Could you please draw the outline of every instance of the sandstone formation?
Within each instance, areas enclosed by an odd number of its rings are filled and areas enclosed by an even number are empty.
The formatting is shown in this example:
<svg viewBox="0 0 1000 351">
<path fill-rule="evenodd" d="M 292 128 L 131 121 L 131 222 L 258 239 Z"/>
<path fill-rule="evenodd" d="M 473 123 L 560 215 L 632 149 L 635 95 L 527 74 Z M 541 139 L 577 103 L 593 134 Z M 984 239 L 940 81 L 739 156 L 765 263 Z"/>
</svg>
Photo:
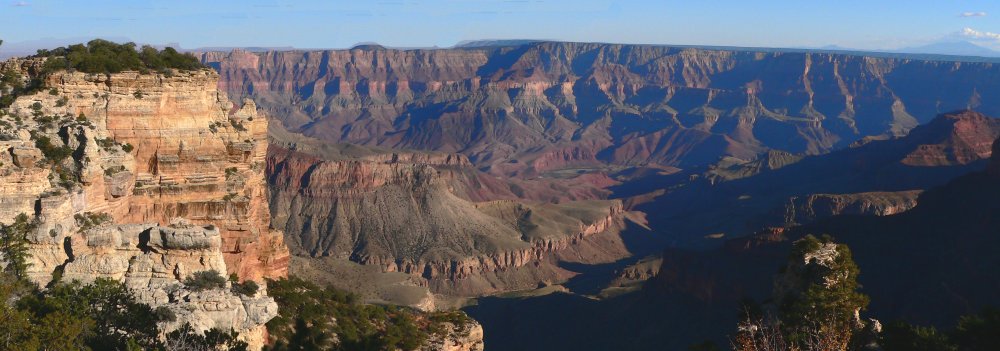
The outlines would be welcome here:
<svg viewBox="0 0 1000 351">
<path fill-rule="evenodd" d="M 195 272 L 213 270 L 262 283 L 264 278 L 278 278 L 287 274 L 288 254 L 281 232 L 271 228 L 264 173 L 267 121 L 249 99 L 237 107 L 217 88 L 218 74 L 208 70 L 151 74 L 127 72 L 106 75 L 58 72 L 47 76 L 43 91 L 18 97 L 0 119 L 0 162 L 4 164 L 0 177 L 0 222 L 9 223 L 22 212 L 37 221 L 37 229 L 30 236 L 30 279 L 44 286 L 59 272 L 63 279 L 91 281 L 101 276 L 124 281 L 144 303 L 173 309 L 179 318 L 168 330 L 188 321 L 199 331 L 211 328 L 234 329 L 255 348 L 264 343 L 264 323 L 275 315 L 277 306 L 264 292 L 254 296 L 239 296 L 226 290 L 188 291 L 180 283 Z M 40 60 L 13 60 L 3 64 L 17 69 L 26 77 L 34 74 Z"/>
<path fill-rule="evenodd" d="M 291 130 L 329 141 L 463 153 L 476 165 L 497 173 L 522 174 L 548 168 L 591 168 L 597 165 L 646 165 L 691 166 L 715 162 L 722 155 L 748 160 L 771 148 L 798 154 L 822 154 L 869 136 L 898 136 L 942 113 L 959 109 L 974 109 L 993 115 L 1000 114 L 1000 105 L 984 97 L 999 92 L 994 63 L 926 60 L 875 54 L 865 55 L 771 50 L 751 50 L 555 42 L 511 42 L 477 47 L 406 50 L 366 47 L 345 50 L 250 53 L 245 51 L 203 53 L 201 59 L 221 72 L 220 88 L 234 96 L 250 96 Z"/>
</svg>

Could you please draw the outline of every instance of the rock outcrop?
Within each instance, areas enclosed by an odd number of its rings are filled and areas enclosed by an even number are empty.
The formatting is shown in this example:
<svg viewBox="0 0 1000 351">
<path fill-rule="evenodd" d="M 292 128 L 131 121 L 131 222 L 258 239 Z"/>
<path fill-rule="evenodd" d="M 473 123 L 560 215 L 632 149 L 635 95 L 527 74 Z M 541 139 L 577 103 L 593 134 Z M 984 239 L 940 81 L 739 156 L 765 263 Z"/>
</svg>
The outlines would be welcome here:
<svg viewBox="0 0 1000 351">
<path fill-rule="evenodd" d="M 63 279 L 89 281 L 101 277 L 122 280 L 135 291 L 140 300 L 155 307 L 166 306 L 176 312 L 179 322 L 190 322 L 199 331 L 214 327 L 235 330 L 253 346 L 260 348 L 264 340 L 264 323 L 276 314 L 276 305 L 265 293 L 242 297 L 223 289 L 198 292 L 184 289 L 181 282 L 195 272 L 212 270 L 263 283 L 263 279 L 287 275 L 288 254 L 281 232 L 271 228 L 264 175 L 267 122 L 250 100 L 237 107 L 217 88 L 219 75 L 209 70 L 154 74 L 131 72 L 104 74 L 57 72 L 46 76 L 44 91 L 18 97 L 0 118 L 0 163 L 0 222 L 9 223 L 21 212 L 35 219 L 37 229 L 29 236 L 31 260 L 30 279 L 44 286 L 60 271 Z M 4 64 L 19 69 L 24 77 L 35 75 L 39 60 L 14 60 Z"/>
<path fill-rule="evenodd" d="M 872 192 L 852 194 L 814 194 L 798 197 L 792 197 L 784 207 L 781 221 L 775 225 L 786 226 L 808 223 L 821 219 L 843 214 L 854 215 L 887 216 L 904 212 L 916 206 L 918 197 L 922 191 L 917 189 L 912 191 L 888 192 Z"/>
<path fill-rule="evenodd" d="M 990 158 L 992 151 L 992 146 L 1000 128 L 1000 121 L 978 112 L 965 110 L 941 115 L 926 126 L 917 131 L 926 134 L 933 134 L 934 136 L 926 139 L 923 144 L 913 150 L 900 162 L 905 165 L 919 167 L 963 165 Z M 948 134 L 939 133 L 942 130 L 949 130 Z M 916 138 L 922 137 L 917 134 Z"/>
<path fill-rule="evenodd" d="M 484 336 L 482 325 L 474 321 L 470 321 L 463 325 L 455 325 L 448 323 L 444 327 L 447 331 L 446 335 L 432 335 L 430 339 L 421 349 L 421 351 L 483 351 L 485 347 L 483 340 Z"/>
</svg>

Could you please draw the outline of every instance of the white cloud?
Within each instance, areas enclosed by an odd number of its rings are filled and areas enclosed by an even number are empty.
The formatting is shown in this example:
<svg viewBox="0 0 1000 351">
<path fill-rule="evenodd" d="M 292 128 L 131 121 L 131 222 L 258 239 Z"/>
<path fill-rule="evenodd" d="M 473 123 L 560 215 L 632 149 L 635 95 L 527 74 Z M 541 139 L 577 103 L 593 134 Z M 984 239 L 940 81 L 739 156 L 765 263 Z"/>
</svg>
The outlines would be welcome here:
<svg viewBox="0 0 1000 351">
<path fill-rule="evenodd" d="M 18 1 L 13 3 L 12 2 L 12 6 L 17 7 L 26 7 L 31 5 L 27 2 L 23 1 Z"/>
<path fill-rule="evenodd" d="M 995 41 L 1000 42 L 1000 33 L 987 32 L 981 31 L 966 27 L 958 34 L 962 37 L 979 40 L 984 40 Z"/>
<path fill-rule="evenodd" d="M 974 17 L 986 17 L 988 13 L 984 12 L 965 12 L 958 15 L 961 17 L 967 18 Z"/>
</svg>

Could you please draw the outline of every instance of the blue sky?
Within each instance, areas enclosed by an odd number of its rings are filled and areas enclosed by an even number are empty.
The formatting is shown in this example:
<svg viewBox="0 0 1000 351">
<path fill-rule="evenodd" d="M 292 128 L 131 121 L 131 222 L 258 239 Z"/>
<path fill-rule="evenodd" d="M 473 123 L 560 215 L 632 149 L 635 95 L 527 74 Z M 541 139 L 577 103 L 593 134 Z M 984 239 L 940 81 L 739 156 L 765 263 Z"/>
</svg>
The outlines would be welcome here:
<svg viewBox="0 0 1000 351">
<path fill-rule="evenodd" d="M 213 46 L 292 46 L 300 48 L 344 48 L 360 42 L 377 42 L 384 45 L 409 47 L 450 46 L 461 40 L 480 39 L 520 38 L 629 43 L 722 45 L 780 47 L 814 47 L 832 45 L 864 49 L 889 49 L 923 44 L 944 39 L 962 38 L 999 50 L 1000 46 L 1000 1 L 994 0 L 647 0 L 474 0 L 232 1 L 228 0 L 176 1 L 100 1 L 0 0 L 0 38 L 10 43 L 50 38 L 109 37 L 145 43 L 178 43 L 185 48 Z"/>
</svg>

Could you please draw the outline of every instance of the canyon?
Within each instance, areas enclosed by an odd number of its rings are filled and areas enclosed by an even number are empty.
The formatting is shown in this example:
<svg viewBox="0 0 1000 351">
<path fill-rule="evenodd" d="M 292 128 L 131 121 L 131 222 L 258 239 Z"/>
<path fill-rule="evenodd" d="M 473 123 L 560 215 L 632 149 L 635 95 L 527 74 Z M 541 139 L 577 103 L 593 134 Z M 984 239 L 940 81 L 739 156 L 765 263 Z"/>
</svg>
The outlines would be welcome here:
<svg viewBox="0 0 1000 351">
<path fill-rule="evenodd" d="M 45 88 L 15 96 L 0 118 L 0 223 L 9 224 L 26 219 L 32 228 L 27 235 L 27 279 L 42 287 L 61 282 L 78 281 L 87 284 L 103 277 L 122 282 L 139 302 L 171 313 L 172 318 L 159 324 L 163 334 L 189 324 L 196 333 L 211 329 L 232 330 L 252 349 L 259 350 L 269 342 L 265 324 L 280 313 L 276 301 L 268 295 L 266 280 L 287 277 L 291 258 L 283 232 L 272 225 L 266 177 L 269 123 L 251 99 L 237 105 L 218 89 L 218 74 L 208 69 L 98 74 L 64 71 L 41 73 L 45 58 L 11 59 L 0 64 L 0 71 L 27 84 L 34 78 Z M 472 320 L 435 332 L 422 348 L 428 350 L 482 350 L 482 328 Z M 231 279 L 220 288 L 201 289 L 188 285 L 202 273 L 214 271 Z M 254 281 L 262 288 L 251 293 L 235 289 L 235 284 Z"/>
<path fill-rule="evenodd" d="M 220 89 L 238 97 L 251 97 L 269 114 L 277 117 L 287 129 L 326 141 L 466 154 L 475 165 L 496 174 L 530 176 L 550 169 L 619 166 L 678 166 L 684 168 L 714 162 L 723 155 L 748 160 L 772 148 L 798 154 L 824 154 L 870 136 L 900 136 L 937 115 L 959 109 L 973 109 L 991 115 L 1000 114 L 1000 104 L 985 98 L 999 90 L 993 63 L 921 60 L 904 57 L 783 50 L 752 50 L 556 42 L 533 42 L 516 45 L 404 50 L 369 45 L 348 50 L 263 52 L 207 52 L 200 59 L 221 73 Z"/>
<path fill-rule="evenodd" d="M 623 249 L 610 247 L 597 251 L 588 251 L 586 243 L 596 236 L 614 236 L 625 224 L 625 213 L 621 201 L 607 200 L 575 201 L 559 204 L 504 199 L 472 201 L 485 193 L 506 195 L 510 185 L 477 171 L 463 155 L 409 151 L 393 151 L 353 146 L 331 145 L 315 140 L 299 138 L 286 144 L 297 151 L 274 146 L 269 156 L 268 173 L 272 190 L 272 206 L 289 210 L 275 215 L 275 224 L 299 235 L 288 235 L 293 254 L 307 257 L 342 260 L 377 267 L 383 272 L 400 272 L 412 276 L 417 286 L 426 286 L 434 293 L 456 296 L 472 296 L 533 288 L 543 281 L 560 281 L 574 275 L 550 261 L 557 253 L 567 256 L 571 252 L 590 262 L 612 261 L 629 255 Z"/>
<path fill-rule="evenodd" d="M 91 74 L 64 70 L 43 75 L 44 57 L 0 62 L 0 72 L 14 71 L 25 81 L 42 76 L 41 88 L 16 97 L 0 117 L 0 223 L 11 224 L 24 214 L 31 220 L 28 278 L 40 286 L 62 281 L 108 278 L 124 282 L 143 303 L 172 310 L 178 317 L 166 330 L 190 323 L 196 330 L 233 329 L 256 350 L 268 343 L 266 323 L 281 313 L 265 282 L 291 275 L 356 294 L 343 300 L 412 307 L 416 314 L 461 308 L 476 320 L 431 335 L 420 350 L 502 349 L 610 349 L 683 348 L 704 340 L 720 343 L 738 317 L 733 312 L 744 297 L 765 299 L 792 241 L 810 234 L 829 233 L 855 250 L 863 284 L 881 318 L 902 318 L 936 325 L 988 304 L 989 294 L 976 291 L 978 281 L 1000 281 L 988 268 L 991 264 L 994 184 L 999 171 L 1000 105 L 989 98 L 1000 91 L 995 62 L 918 59 L 910 56 L 786 50 L 708 48 L 549 42 L 526 42 L 405 50 L 365 44 L 348 50 L 203 52 L 197 57 L 212 69 Z M 250 295 L 227 289 L 194 290 L 182 283 L 197 273 L 214 270 L 239 282 L 256 281 L 263 289 Z M 941 308 L 920 308 L 927 301 L 938 301 Z"/>
<path fill-rule="evenodd" d="M 487 298 L 465 310 L 484 325 L 487 332 L 486 343 L 500 349 L 560 350 L 643 349 L 681 349 L 704 344 L 727 345 L 741 316 L 738 312 L 746 299 L 765 303 L 774 288 L 774 276 L 786 262 L 792 242 L 807 234 L 828 234 L 850 246 L 852 254 L 860 268 L 861 291 L 870 296 L 872 302 L 866 313 L 883 321 L 906 320 L 916 324 L 946 328 L 960 316 L 994 304 L 993 292 L 998 278 L 995 271 L 996 257 L 988 253 L 997 249 L 995 200 L 998 186 L 995 160 L 988 166 L 979 161 L 980 169 L 928 189 L 919 195 L 916 206 L 904 212 L 883 216 L 857 214 L 831 217 L 798 227 L 767 230 L 742 238 L 729 239 L 717 248 L 704 250 L 667 248 L 655 268 L 644 263 L 621 272 L 621 281 L 633 276 L 652 275 L 637 292 L 598 301 L 570 294 L 554 294 L 528 299 Z M 515 317 L 518 323 L 507 322 Z"/>
<path fill-rule="evenodd" d="M 561 269 L 560 257 L 586 252 L 592 265 L 635 259 L 641 248 L 624 246 L 620 232 L 627 226 L 653 228 L 650 240 L 674 247 L 708 248 L 763 229 L 805 224 L 842 214 L 891 215 L 914 207 L 920 191 L 980 167 L 998 130 L 995 121 L 982 115 L 941 113 L 967 109 L 996 114 L 1000 108 L 985 97 L 998 89 L 992 62 L 920 60 L 904 56 L 783 50 L 705 48 L 556 42 L 529 42 L 436 49 L 394 49 L 371 45 L 342 50 L 200 52 L 200 60 L 220 72 L 219 88 L 232 96 L 250 98 L 280 122 L 271 127 L 272 142 L 282 146 L 269 154 L 268 169 L 272 208 L 293 209 L 273 213 L 305 275 L 335 284 L 334 276 L 367 286 L 368 298 L 431 308 L 433 296 L 481 296 L 569 281 L 580 272 Z M 541 214 L 539 207 L 570 207 L 610 200 L 620 202 L 619 208 L 602 204 L 617 224 L 607 233 L 580 235 L 591 220 L 580 220 L 568 229 L 549 228 L 557 241 L 538 241 L 518 230 L 525 213 Z M 657 269 L 622 268 L 617 285 L 634 285 L 629 277 L 649 277 Z M 591 237 L 619 242 L 601 254 L 579 243 Z M 369 283 L 389 280 L 391 287 Z"/>
<path fill-rule="evenodd" d="M 942 185 L 954 178 L 982 168 L 989 161 L 991 144 L 1000 134 L 1000 121 L 972 110 L 941 114 L 928 123 L 914 128 L 906 136 L 883 140 L 872 140 L 826 154 L 807 157 L 778 167 L 764 168 L 754 175 L 720 181 L 719 177 L 711 176 L 718 170 L 710 170 L 707 176 L 693 169 L 692 174 L 679 173 L 693 179 L 654 198 L 636 205 L 633 210 L 647 212 L 649 225 L 654 228 L 670 228 L 679 242 L 688 247 L 709 247 L 721 245 L 725 240 L 716 239 L 746 236 L 768 227 L 786 227 L 796 224 L 804 224 L 838 214 L 855 214 L 890 215 L 913 208 L 920 190 Z M 655 178 L 645 181 L 653 187 L 669 184 L 670 179 Z"/>
</svg>

